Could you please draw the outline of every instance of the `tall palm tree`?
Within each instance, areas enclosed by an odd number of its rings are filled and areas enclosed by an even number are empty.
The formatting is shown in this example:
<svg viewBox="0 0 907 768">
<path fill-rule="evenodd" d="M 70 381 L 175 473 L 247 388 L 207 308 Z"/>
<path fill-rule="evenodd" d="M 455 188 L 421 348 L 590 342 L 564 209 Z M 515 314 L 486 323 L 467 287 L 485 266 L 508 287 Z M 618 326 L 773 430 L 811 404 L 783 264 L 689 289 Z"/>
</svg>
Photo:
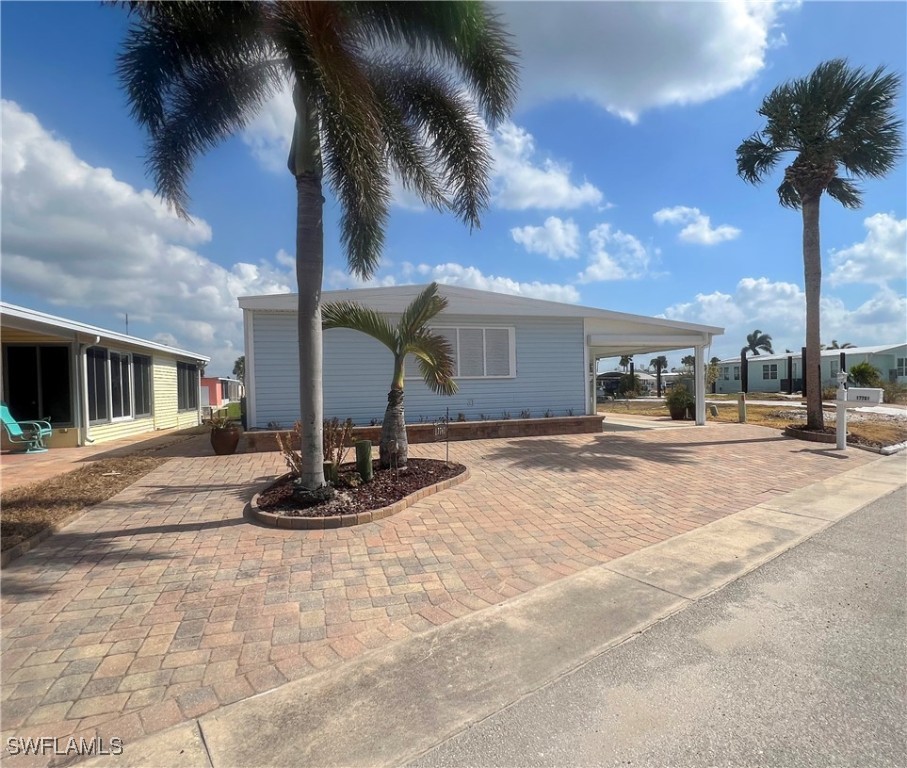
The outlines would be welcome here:
<svg viewBox="0 0 907 768">
<path fill-rule="evenodd" d="M 668 361 L 665 355 L 660 355 L 650 361 L 649 365 L 655 368 L 656 372 L 656 392 L 658 397 L 661 397 L 662 393 L 662 372 L 668 368 Z"/>
<path fill-rule="evenodd" d="M 619 364 L 623 369 L 626 372 L 629 366 L 632 361 L 632 355 L 624 355 L 620 357 Z"/>
<path fill-rule="evenodd" d="M 847 208 L 859 208 L 862 202 L 861 192 L 854 180 L 882 177 L 894 168 L 903 152 L 902 123 L 896 119 L 895 102 L 901 88 L 901 77 L 880 67 L 869 73 L 860 68 L 850 68 L 845 60 L 837 59 L 820 64 L 810 75 L 778 86 L 763 100 L 759 114 L 767 119 L 765 127 L 741 143 L 736 151 L 738 174 L 746 181 L 755 184 L 761 182 L 789 152 L 797 155 L 787 168 L 777 192 L 782 206 L 801 210 L 803 223 L 804 286 L 806 298 L 806 361 L 804 374 L 807 396 L 807 428 L 820 429 L 824 426 L 819 368 L 820 362 L 820 308 L 821 262 L 819 218 L 821 196 L 825 192 Z"/>
<path fill-rule="evenodd" d="M 773 355 L 772 340 L 771 335 L 762 333 L 760 329 L 755 329 L 752 333 L 748 334 L 746 338 L 747 343 L 741 350 L 741 388 L 743 392 L 748 392 L 748 374 L 747 353 L 750 352 L 757 356 L 763 351 Z"/>
<path fill-rule="evenodd" d="M 447 298 L 439 295 L 437 283 L 431 283 L 406 308 L 396 326 L 392 326 L 384 316 L 373 310 L 353 302 L 336 302 L 322 306 L 323 328 L 347 328 L 368 334 L 386 346 L 392 353 L 394 362 L 392 382 L 382 426 L 379 453 L 381 467 L 405 466 L 408 459 L 408 442 L 405 424 L 404 401 L 405 358 L 408 354 L 414 355 L 425 383 L 436 394 L 454 395 L 458 388 L 453 379 L 454 363 L 452 349 L 446 338 L 428 329 L 427 324 L 448 306 Z"/>
<path fill-rule="evenodd" d="M 240 381 L 244 382 L 245 376 L 245 355 L 242 355 L 235 360 L 234 365 L 232 371 L 233 375 L 237 377 Z"/>
<path fill-rule="evenodd" d="M 489 147 L 481 116 L 491 126 L 508 115 L 516 93 L 516 54 L 498 18 L 481 2 L 398 3 L 394 2 L 277 2 L 235 2 L 125 3 L 133 18 L 117 66 L 134 117 L 149 133 L 148 164 L 158 192 L 183 216 L 188 216 L 187 179 L 196 158 L 246 126 L 267 99 L 287 87 L 291 88 L 296 118 L 288 162 L 297 192 L 296 260 L 302 461 L 299 489 L 314 491 L 324 487 L 322 444 L 322 357 L 320 300 L 323 271 L 322 175 L 339 203 L 341 240 L 351 272 L 368 279 L 379 263 L 391 194 L 392 173 L 433 208 L 449 210 L 471 227 L 479 226 L 479 213 L 488 203 Z"/>
</svg>

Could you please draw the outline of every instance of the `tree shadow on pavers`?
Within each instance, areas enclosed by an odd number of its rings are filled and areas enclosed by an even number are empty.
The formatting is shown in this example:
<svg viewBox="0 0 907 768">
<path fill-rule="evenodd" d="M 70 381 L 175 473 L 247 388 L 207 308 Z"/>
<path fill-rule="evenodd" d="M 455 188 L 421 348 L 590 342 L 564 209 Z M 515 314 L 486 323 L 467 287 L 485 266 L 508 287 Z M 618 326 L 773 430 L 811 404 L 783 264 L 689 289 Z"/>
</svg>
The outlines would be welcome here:
<svg viewBox="0 0 907 768">
<path fill-rule="evenodd" d="M 164 435 L 113 447 L 106 450 L 91 453 L 77 459 L 77 463 L 91 463 L 99 460 L 138 455 L 144 455 L 169 458 L 182 457 L 188 458 L 214 455 L 208 437 L 209 431 L 206 427 L 197 427 L 176 433 Z"/>
<path fill-rule="evenodd" d="M 4 599 L 20 597 L 45 596 L 55 592 L 57 582 L 68 574 L 71 566 L 78 565 L 82 567 L 89 565 L 93 568 L 107 566 L 120 569 L 145 566 L 155 561 L 174 560 L 180 554 L 154 548 L 154 541 L 145 546 L 137 543 L 127 548 L 112 538 L 96 532 L 58 532 L 13 562 L 3 570 L 2 584 Z M 142 529 L 135 529 L 130 533 L 136 533 Z"/>
<path fill-rule="evenodd" d="M 489 452 L 486 457 L 490 459 L 502 459 L 521 467 L 532 469 L 552 469 L 564 471 L 632 469 L 637 460 L 673 465 L 694 464 L 696 459 L 689 456 L 691 445 L 684 443 L 673 443 L 669 444 L 641 442 L 630 437 L 612 433 L 607 435 L 596 435 L 592 442 L 579 446 L 574 446 L 556 439 L 543 439 L 509 440 Z"/>
<path fill-rule="evenodd" d="M 155 503 L 156 500 L 178 495 L 220 494 L 225 498 L 238 500 L 244 503 L 250 502 L 254 495 L 266 484 L 274 481 L 276 476 L 268 476 L 255 478 L 243 483 L 205 483 L 182 485 L 172 483 L 162 484 L 149 484 L 142 487 L 148 491 L 143 503 Z"/>
</svg>

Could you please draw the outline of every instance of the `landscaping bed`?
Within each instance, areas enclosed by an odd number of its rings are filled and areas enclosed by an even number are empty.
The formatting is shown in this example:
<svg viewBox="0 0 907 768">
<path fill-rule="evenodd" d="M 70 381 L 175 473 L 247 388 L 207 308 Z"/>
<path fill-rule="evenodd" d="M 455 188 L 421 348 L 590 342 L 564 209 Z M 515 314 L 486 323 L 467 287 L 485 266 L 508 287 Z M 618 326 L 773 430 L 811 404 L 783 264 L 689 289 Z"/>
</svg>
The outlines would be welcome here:
<svg viewBox="0 0 907 768">
<path fill-rule="evenodd" d="M 432 459 L 410 459 L 404 468 L 396 469 L 380 469 L 377 460 L 373 461 L 373 477 L 368 483 L 362 483 L 354 463 L 341 465 L 333 499 L 317 503 L 302 503 L 294 496 L 294 476 L 289 474 L 282 476 L 258 494 L 252 502 L 253 515 L 261 522 L 279 527 L 304 528 L 343 527 L 376 520 L 405 508 L 407 501 L 413 501 L 452 485 L 456 479 L 465 479 L 466 466 Z"/>
</svg>

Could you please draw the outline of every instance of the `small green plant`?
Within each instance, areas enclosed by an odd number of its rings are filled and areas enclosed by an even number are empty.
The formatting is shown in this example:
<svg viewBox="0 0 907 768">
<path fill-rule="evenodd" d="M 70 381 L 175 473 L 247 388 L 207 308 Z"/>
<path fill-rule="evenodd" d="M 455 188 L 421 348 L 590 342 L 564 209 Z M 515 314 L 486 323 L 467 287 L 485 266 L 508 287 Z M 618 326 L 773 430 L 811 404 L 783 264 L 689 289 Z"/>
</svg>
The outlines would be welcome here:
<svg viewBox="0 0 907 768">
<path fill-rule="evenodd" d="M 457 414 L 456 421 L 459 422 L 464 422 L 468 421 L 464 413 L 461 412 Z"/>
<path fill-rule="evenodd" d="M 233 425 L 233 421 L 227 408 L 212 410 L 209 416 L 203 423 L 208 426 L 213 430 L 221 429 L 225 429 Z"/>
<path fill-rule="evenodd" d="M 574 415 L 574 409 L 571 408 L 567 410 L 567 413 L 568 417 L 573 417 Z"/>
<path fill-rule="evenodd" d="M 342 422 L 337 417 L 323 421 L 323 446 L 325 461 L 332 461 L 335 473 L 343 462 L 351 444 L 351 439 L 353 423 L 349 418 Z"/>
<path fill-rule="evenodd" d="M 548 409 L 543 414 L 544 418 L 551 418 L 555 415 L 554 414 L 552 410 Z"/>
<path fill-rule="evenodd" d="M 618 393 L 626 397 L 637 397 L 641 387 L 641 383 L 638 375 L 628 373 L 621 376 L 618 385 Z"/>
<path fill-rule="evenodd" d="M 519 418 L 522 419 L 527 419 L 531 418 L 531 411 L 527 410 L 522 410 L 520 413 Z"/>
<path fill-rule="evenodd" d="M 848 371 L 849 377 L 854 386 L 877 388 L 882 387 L 883 383 L 881 373 L 879 370 L 867 362 L 861 362 L 850 367 Z"/>
<path fill-rule="evenodd" d="M 374 418 L 372 418 L 369 423 L 370 426 L 380 426 L 382 422 L 378 419 Z"/>
</svg>

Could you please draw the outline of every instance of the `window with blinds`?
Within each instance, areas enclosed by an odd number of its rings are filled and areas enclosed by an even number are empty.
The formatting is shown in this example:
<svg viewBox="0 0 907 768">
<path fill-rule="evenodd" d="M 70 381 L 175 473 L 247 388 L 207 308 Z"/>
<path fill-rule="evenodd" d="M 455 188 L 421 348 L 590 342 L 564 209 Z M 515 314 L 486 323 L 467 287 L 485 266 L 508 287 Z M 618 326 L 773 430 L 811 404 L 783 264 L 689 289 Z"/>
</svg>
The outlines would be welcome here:
<svg viewBox="0 0 907 768">
<path fill-rule="evenodd" d="M 473 327 L 455 328 L 445 327 L 431 329 L 436 333 L 444 337 L 451 346 L 454 363 L 454 377 L 460 379 L 491 378 L 515 378 L 515 362 L 514 329 L 510 327 L 501 327 L 479 328 Z M 412 355 L 408 355 L 405 362 L 405 378 L 421 378 L 417 359 Z"/>
</svg>

